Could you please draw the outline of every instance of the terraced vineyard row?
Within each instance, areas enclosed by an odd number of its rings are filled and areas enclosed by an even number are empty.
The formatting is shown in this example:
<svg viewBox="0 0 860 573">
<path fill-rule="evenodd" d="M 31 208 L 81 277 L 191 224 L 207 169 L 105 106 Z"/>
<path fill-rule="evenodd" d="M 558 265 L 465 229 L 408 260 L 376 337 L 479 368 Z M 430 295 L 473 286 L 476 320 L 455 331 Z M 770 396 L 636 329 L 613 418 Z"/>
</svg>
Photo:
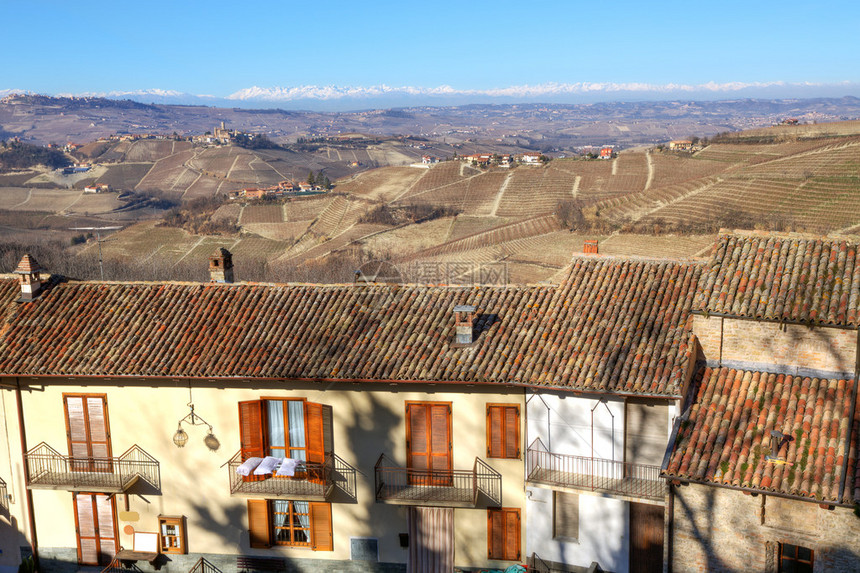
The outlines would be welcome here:
<svg viewBox="0 0 860 573">
<path fill-rule="evenodd" d="M 739 173 L 746 175 L 767 176 L 777 176 L 789 178 L 804 178 L 812 176 L 824 176 L 836 178 L 845 177 L 860 178 L 860 143 L 853 143 L 849 145 L 834 145 L 786 158 L 781 158 L 770 162 L 741 169 Z"/>
<path fill-rule="evenodd" d="M 562 171 L 550 169 L 518 168 L 511 175 L 495 215 L 502 217 L 529 217 L 545 213 L 552 213 L 560 201 L 573 198 L 572 191 L 575 177 Z"/>
<path fill-rule="evenodd" d="M 486 247 L 490 247 L 520 239 L 554 232 L 560 230 L 560 225 L 555 216 L 548 215 L 524 220 L 460 239 L 448 242 L 438 246 L 420 252 L 415 256 L 420 258 L 446 254 L 458 253 Z"/>
<path fill-rule="evenodd" d="M 812 230 L 820 230 L 845 227 L 860 223 L 860 195 L 854 180 L 812 180 L 801 182 L 794 180 L 757 178 L 747 179 L 737 177 L 725 180 L 715 185 L 705 193 L 681 200 L 676 203 L 656 211 L 640 221 L 647 224 L 662 220 L 683 224 L 713 220 L 715 215 L 733 212 L 759 219 L 764 224 L 776 219 Z"/>
<path fill-rule="evenodd" d="M 427 170 L 412 188 L 408 195 L 400 198 L 400 200 L 405 201 L 411 197 L 419 195 L 433 189 L 456 182 L 463 179 L 460 173 L 460 161 L 445 161 L 437 164 Z"/>
<path fill-rule="evenodd" d="M 283 205 L 277 204 L 252 204 L 244 207 L 238 224 L 243 225 L 257 223 L 278 223 L 283 222 Z"/>
</svg>

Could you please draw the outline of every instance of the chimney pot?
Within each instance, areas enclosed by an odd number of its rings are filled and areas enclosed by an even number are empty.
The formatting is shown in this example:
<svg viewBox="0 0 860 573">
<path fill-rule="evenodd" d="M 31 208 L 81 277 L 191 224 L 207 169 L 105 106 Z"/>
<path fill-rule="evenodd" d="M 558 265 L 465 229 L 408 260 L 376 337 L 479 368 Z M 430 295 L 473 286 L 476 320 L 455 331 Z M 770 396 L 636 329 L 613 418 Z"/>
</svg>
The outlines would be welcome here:
<svg viewBox="0 0 860 573">
<path fill-rule="evenodd" d="M 587 254 L 599 254 L 598 244 L 598 240 L 585 240 L 584 243 L 583 252 Z"/>
<path fill-rule="evenodd" d="M 459 346 L 470 345 L 473 343 L 473 332 L 475 313 L 476 307 L 471 305 L 457 305 L 454 307 L 455 321 L 455 345 Z"/>
<path fill-rule="evenodd" d="M 234 279 L 232 255 L 228 250 L 222 247 L 217 250 L 209 259 L 210 282 L 227 283 L 233 283 Z"/>
<path fill-rule="evenodd" d="M 20 296 L 16 302 L 30 302 L 36 299 L 41 293 L 41 280 L 40 273 L 41 269 L 37 261 L 30 254 L 25 254 L 20 261 L 14 272 L 19 275 L 19 284 L 21 291 Z"/>
</svg>

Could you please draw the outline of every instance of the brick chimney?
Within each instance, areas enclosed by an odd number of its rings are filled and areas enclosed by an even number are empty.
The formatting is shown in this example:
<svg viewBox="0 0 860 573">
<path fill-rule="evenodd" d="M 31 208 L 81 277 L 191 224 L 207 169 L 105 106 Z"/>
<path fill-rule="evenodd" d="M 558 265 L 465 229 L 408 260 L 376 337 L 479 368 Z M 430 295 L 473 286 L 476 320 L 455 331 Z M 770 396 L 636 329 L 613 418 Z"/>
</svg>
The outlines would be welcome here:
<svg viewBox="0 0 860 573">
<path fill-rule="evenodd" d="M 583 252 L 587 254 L 599 254 L 598 245 L 598 240 L 585 240 L 584 243 Z"/>
<path fill-rule="evenodd" d="M 20 296 L 16 302 L 30 302 L 36 299 L 41 293 L 42 284 L 40 274 L 41 269 L 37 261 L 28 254 L 25 254 L 20 261 L 14 273 L 19 275 L 19 283 L 21 291 Z"/>
<path fill-rule="evenodd" d="M 217 250 L 209 259 L 210 282 L 227 283 L 233 283 L 234 279 L 232 255 L 228 250 L 222 247 Z"/>
<path fill-rule="evenodd" d="M 473 330 L 476 307 L 469 305 L 456 305 L 454 308 L 455 322 L 455 346 L 464 346 L 473 344 Z"/>
</svg>

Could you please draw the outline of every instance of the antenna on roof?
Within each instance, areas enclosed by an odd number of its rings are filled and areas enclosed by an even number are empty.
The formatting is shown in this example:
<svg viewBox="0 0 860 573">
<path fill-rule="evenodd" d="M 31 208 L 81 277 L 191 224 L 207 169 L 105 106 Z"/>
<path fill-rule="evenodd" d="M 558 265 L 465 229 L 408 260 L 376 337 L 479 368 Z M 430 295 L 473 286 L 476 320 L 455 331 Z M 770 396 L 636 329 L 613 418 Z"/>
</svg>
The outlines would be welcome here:
<svg viewBox="0 0 860 573">
<path fill-rule="evenodd" d="M 99 263 L 101 280 L 104 281 L 103 262 L 102 256 L 101 243 L 111 239 L 106 239 L 103 241 L 100 236 L 101 231 L 116 230 L 121 229 L 123 226 L 107 226 L 105 227 L 80 227 L 70 228 L 70 230 L 78 230 L 95 231 L 98 245 L 98 259 Z"/>
</svg>

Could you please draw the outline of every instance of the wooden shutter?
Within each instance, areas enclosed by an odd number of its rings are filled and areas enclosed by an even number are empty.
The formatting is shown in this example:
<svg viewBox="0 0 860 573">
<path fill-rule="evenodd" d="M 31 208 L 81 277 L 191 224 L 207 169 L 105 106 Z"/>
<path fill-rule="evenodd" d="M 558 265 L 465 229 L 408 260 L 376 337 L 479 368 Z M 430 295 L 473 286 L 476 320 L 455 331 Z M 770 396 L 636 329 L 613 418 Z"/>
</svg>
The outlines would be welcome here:
<svg viewBox="0 0 860 573">
<path fill-rule="evenodd" d="M 94 495 L 98 525 L 99 549 L 99 560 L 101 564 L 106 564 L 110 563 L 117 552 L 118 548 L 114 499 L 104 495 Z"/>
<path fill-rule="evenodd" d="M 102 460 L 111 458 L 111 446 L 106 401 L 106 395 L 63 395 L 64 403 L 69 454 L 73 458 L 72 466 L 75 471 L 112 471 L 109 461 L 93 461 L 92 457 Z"/>
<path fill-rule="evenodd" d="M 331 506 L 329 503 L 319 502 L 310 502 L 310 518 L 312 534 L 312 549 L 316 551 L 333 551 L 333 538 L 332 529 Z"/>
<path fill-rule="evenodd" d="M 75 515 L 76 521 L 78 553 L 78 561 L 80 564 L 93 565 L 97 565 L 99 552 L 98 541 L 98 536 L 96 530 L 96 515 L 92 495 L 88 494 L 74 494 Z"/>
<path fill-rule="evenodd" d="M 516 508 L 494 508 L 488 510 L 488 557 L 491 559 L 520 561 L 520 539 L 521 535 L 520 510 Z"/>
<path fill-rule="evenodd" d="M 504 433 L 505 437 L 504 450 L 504 457 L 516 459 L 520 458 L 519 439 L 519 406 L 508 406 L 504 408 Z"/>
<path fill-rule="evenodd" d="M 407 403 L 407 468 L 414 470 L 422 470 L 414 474 L 410 474 L 410 481 L 414 484 L 420 482 L 426 485 L 445 485 L 451 481 L 452 455 L 451 430 L 451 407 L 449 403 Z M 432 474 L 423 472 L 423 470 L 432 470 Z"/>
<path fill-rule="evenodd" d="M 553 537 L 571 540 L 578 540 L 579 536 L 579 494 L 556 491 L 552 493 L 554 497 L 553 518 Z"/>
<path fill-rule="evenodd" d="M 307 462 L 325 464 L 326 455 L 333 452 L 332 443 L 332 410 L 331 406 L 308 402 L 305 402 L 305 419 Z M 325 479 L 323 473 L 311 471 L 309 477 L 313 481 L 321 482 Z"/>
<path fill-rule="evenodd" d="M 491 559 L 501 559 L 504 552 L 504 530 L 503 513 L 498 509 L 488 509 L 488 557 Z"/>
<path fill-rule="evenodd" d="M 263 404 L 260 400 L 239 402 L 240 440 L 241 448 L 241 459 L 245 460 L 251 457 L 264 457 L 264 451 Z"/>
<path fill-rule="evenodd" d="M 270 517 L 269 504 L 267 500 L 257 500 L 249 499 L 247 502 L 248 510 L 249 530 L 250 546 L 253 548 L 266 548 L 271 546 L 270 529 Z"/>
<path fill-rule="evenodd" d="M 118 546 L 116 531 L 116 519 L 113 499 L 104 494 L 74 494 L 75 517 L 76 521 L 78 553 L 78 560 L 80 564 L 96 565 L 109 563 L 117 552 Z"/>
<path fill-rule="evenodd" d="M 491 404 L 487 405 L 487 456 L 497 458 L 508 458 L 515 459 L 519 458 L 519 409 L 518 405 Z"/>
</svg>

